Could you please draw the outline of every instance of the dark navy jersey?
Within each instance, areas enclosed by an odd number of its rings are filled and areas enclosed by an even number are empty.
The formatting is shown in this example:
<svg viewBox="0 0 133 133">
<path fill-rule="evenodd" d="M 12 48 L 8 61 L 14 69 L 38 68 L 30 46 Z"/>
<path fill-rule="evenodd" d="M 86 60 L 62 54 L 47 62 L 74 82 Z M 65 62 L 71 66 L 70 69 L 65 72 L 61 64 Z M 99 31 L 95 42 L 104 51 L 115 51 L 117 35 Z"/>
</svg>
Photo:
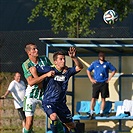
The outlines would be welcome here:
<svg viewBox="0 0 133 133">
<path fill-rule="evenodd" d="M 44 94 L 43 102 L 47 103 L 51 102 L 58 103 L 62 102 L 65 103 L 66 101 L 66 93 L 68 85 L 69 78 L 75 74 L 77 73 L 75 67 L 68 68 L 66 71 L 67 72 L 62 71 L 58 71 L 55 67 L 45 66 L 46 67 L 41 67 L 37 66 L 36 69 L 37 67 L 37 72 L 42 73 L 46 73 L 52 70 L 56 71 L 55 72 L 55 73 L 54 77 L 49 77 L 45 79 L 43 85 L 45 89 Z"/>
</svg>

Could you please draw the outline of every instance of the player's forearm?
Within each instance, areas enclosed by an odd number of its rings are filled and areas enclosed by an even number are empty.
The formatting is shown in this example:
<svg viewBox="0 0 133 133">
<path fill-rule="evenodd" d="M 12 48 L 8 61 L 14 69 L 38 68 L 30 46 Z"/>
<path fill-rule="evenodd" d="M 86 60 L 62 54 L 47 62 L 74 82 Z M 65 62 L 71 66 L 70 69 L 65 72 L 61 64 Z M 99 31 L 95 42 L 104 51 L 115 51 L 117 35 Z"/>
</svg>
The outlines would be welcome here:
<svg viewBox="0 0 133 133">
<path fill-rule="evenodd" d="M 75 57 L 71 59 L 74 61 L 74 62 L 76 66 L 79 70 L 82 70 L 83 69 L 83 65 L 77 57 Z"/>
<path fill-rule="evenodd" d="M 115 75 L 116 71 L 113 71 L 108 79 L 111 80 L 111 78 Z"/>
<path fill-rule="evenodd" d="M 39 77 L 36 77 L 32 78 L 34 77 L 27 79 L 28 84 L 31 86 L 35 85 L 36 84 L 41 83 L 46 77 L 47 79 L 47 74 L 44 74 Z"/>
</svg>

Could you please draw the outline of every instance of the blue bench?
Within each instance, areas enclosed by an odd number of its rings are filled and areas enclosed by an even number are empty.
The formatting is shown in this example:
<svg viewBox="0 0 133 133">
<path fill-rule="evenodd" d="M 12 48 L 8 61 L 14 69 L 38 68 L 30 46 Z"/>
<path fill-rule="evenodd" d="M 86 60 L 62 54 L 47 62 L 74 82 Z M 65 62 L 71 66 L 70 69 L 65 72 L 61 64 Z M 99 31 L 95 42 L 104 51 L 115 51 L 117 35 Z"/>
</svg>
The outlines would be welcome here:
<svg viewBox="0 0 133 133">
<path fill-rule="evenodd" d="M 79 101 L 78 103 L 77 101 L 76 110 L 77 114 L 73 116 L 73 119 L 76 120 L 84 120 L 82 119 L 86 120 L 84 119 L 88 120 L 91 118 L 89 118 L 90 110 L 90 103 L 92 102 L 88 101 Z M 94 118 L 95 119 L 100 119 L 98 118 L 102 119 L 105 119 L 105 117 L 96 116 L 100 113 L 100 110 L 101 102 L 96 101 L 96 104 L 94 108 L 94 111 L 96 115 Z M 112 102 L 110 101 L 106 101 L 106 103 L 105 108 L 103 113 L 106 115 L 106 119 L 110 113 L 112 109 Z"/>
<path fill-rule="evenodd" d="M 101 102 L 98 102 L 97 100 L 94 110 L 96 115 L 94 116 L 94 120 L 102 121 L 105 120 L 105 121 L 112 120 L 110 121 L 118 120 L 119 122 L 119 129 L 117 130 L 122 131 L 121 122 L 123 120 L 133 120 L 133 116 L 129 116 L 126 114 L 118 114 L 120 115 L 116 116 L 117 107 L 123 105 L 123 101 L 116 101 L 114 102 L 110 101 L 106 101 L 105 109 L 104 110 L 104 114 L 106 114 L 102 117 L 101 118 L 98 114 L 100 113 L 100 108 Z M 90 101 L 79 101 L 78 103 L 77 101 L 76 107 L 76 111 L 77 113 L 73 116 L 73 120 L 75 121 L 86 120 L 91 120 L 89 116 L 90 112 Z M 113 105 L 114 103 L 114 107 L 113 109 Z"/>
</svg>

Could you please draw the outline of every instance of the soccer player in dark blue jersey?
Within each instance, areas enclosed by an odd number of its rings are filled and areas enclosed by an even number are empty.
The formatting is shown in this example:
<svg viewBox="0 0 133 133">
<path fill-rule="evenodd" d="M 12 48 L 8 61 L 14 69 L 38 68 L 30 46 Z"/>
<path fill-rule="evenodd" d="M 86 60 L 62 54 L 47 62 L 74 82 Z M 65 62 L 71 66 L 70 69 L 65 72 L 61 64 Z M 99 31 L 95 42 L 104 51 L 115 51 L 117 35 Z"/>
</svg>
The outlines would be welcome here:
<svg viewBox="0 0 133 133">
<path fill-rule="evenodd" d="M 90 67 L 87 70 L 87 74 L 89 78 L 92 83 L 93 90 L 91 104 L 91 110 L 90 115 L 92 120 L 93 116 L 93 112 L 96 100 L 97 98 L 98 100 L 99 94 L 100 92 L 101 94 L 102 103 L 101 105 L 100 116 L 103 116 L 103 111 L 105 106 L 105 102 L 106 98 L 110 97 L 109 96 L 109 92 L 108 83 L 115 74 L 116 72 L 116 68 L 109 62 L 105 60 L 105 54 L 102 52 L 101 51 L 98 55 L 98 60 L 95 61 L 91 63 Z M 94 74 L 92 78 L 91 74 L 92 70 L 94 70 Z M 109 77 L 109 74 L 109 70 L 111 70 L 111 73 Z"/>
<path fill-rule="evenodd" d="M 57 130 L 57 122 L 58 118 L 63 122 L 68 129 L 70 133 L 78 133 L 78 131 L 76 131 L 76 127 L 74 122 L 73 121 L 71 113 L 66 104 L 66 95 L 68 84 L 69 78 L 79 72 L 83 69 L 83 66 L 76 56 L 76 50 L 74 47 L 70 47 L 68 53 L 72 60 L 74 61 L 75 65 L 74 67 L 68 67 L 67 71 L 66 69 L 65 66 L 66 61 L 65 58 L 65 54 L 62 52 L 55 52 L 53 55 L 54 65 L 53 67 L 45 66 L 47 67 L 42 67 L 36 66 L 37 71 L 40 73 L 46 73 L 49 71 L 53 70 L 53 77 L 48 77 L 44 82 L 44 86 L 45 90 L 43 99 L 43 103 L 42 103 L 44 111 L 45 111 L 48 116 L 51 120 L 51 129 L 53 133 L 58 133 Z M 36 76 L 34 72 L 34 68 L 30 70 L 32 74 Z"/>
</svg>

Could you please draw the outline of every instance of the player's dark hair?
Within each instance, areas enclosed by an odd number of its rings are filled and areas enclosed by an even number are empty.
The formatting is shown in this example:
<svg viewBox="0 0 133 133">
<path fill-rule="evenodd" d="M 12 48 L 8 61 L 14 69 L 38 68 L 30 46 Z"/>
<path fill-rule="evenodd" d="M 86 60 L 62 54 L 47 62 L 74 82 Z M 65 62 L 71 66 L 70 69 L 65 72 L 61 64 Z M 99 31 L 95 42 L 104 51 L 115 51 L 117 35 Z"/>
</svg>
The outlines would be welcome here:
<svg viewBox="0 0 133 133">
<path fill-rule="evenodd" d="M 33 45 L 37 46 L 35 45 L 37 44 L 31 43 L 27 43 L 25 46 L 25 52 L 29 51 L 30 50 L 30 46 Z"/>
<path fill-rule="evenodd" d="M 64 55 L 65 57 L 65 53 L 61 51 L 56 51 L 58 52 L 54 52 L 53 57 L 54 62 L 56 59 L 57 61 L 57 56 L 60 55 Z"/>
</svg>

